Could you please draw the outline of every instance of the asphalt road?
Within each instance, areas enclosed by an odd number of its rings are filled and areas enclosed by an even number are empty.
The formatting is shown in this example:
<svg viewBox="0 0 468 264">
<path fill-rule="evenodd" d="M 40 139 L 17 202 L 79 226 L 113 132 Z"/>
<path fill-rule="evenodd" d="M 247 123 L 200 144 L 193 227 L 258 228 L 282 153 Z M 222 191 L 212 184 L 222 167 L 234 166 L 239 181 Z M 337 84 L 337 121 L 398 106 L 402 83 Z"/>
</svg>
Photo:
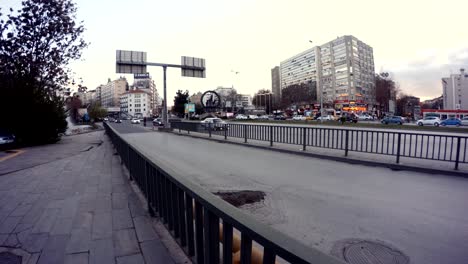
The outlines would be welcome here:
<svg viewBox="0 0 468 264">
<path fill-rule="evenodd" d="M 431 174 L 426 174 L 362 166 L 266 151 L 228 144 L 224 144 L 166 133 L 139 133 L 141 129 L 127 124 L 135 133 L 122 134 L 125 138 L 149 155 L 157 162 L 162 162 L 170 166 L 176 171 L 211 191 L 226 190 L 262 190 L 268 195 L 263 203 L 242 208 L 259 220 L 274 227 L 311 246 L 328 253 L 336 242 L 344 239 L 355 238 L 378 240 L 388 243 L 398 248 L 410 257 L 412 263 L 468 263 L 468 212 L 466 202 L 468 198 L 468 179 Z M 118 129 L 121 124 L 112 124 Z"/>
</svg>

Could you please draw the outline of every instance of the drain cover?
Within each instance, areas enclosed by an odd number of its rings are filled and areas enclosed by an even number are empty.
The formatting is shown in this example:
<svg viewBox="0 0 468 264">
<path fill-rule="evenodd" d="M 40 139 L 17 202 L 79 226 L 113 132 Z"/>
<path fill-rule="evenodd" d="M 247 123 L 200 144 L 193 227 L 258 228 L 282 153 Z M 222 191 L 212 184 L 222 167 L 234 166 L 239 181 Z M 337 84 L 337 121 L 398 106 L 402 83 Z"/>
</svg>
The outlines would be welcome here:
<svg viewBox="0 0 468 264">
<path fill-rule="evenodd" d="M 22 262 L 22 257 L 14 254 L 10 252 L 1 252 L 0 255 L 0 263 L 5 264 L 21 264 Z"/>
<path fill-rule="evenodd" d="M 354 239 L 350 239 L 337 242 L 334 247 L 331 253 L 339 258 L 344 259 L 347 263 L 354 264 L 409 264 L 409 258 L 400 251 L 391 246 L 382 242 Z"/>
</svg>

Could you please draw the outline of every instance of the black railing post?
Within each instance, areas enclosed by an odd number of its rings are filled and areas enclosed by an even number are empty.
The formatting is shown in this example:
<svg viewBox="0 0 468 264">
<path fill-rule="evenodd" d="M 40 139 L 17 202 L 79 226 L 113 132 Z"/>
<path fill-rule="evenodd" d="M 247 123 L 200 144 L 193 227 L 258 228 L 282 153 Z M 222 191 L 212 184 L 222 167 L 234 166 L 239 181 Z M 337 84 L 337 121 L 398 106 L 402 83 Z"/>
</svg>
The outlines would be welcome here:
<svg viewBox="0 0 468 264">
<path fill-rule="evenodd" d="M 460 153 L 461 139 L 460 137 L 457 137 L 457 142 L 456 157 L 455 166 L 455 170 L 458 170 L 460 157 Z"/>
<path fill-rule="evenodd" d="M 131 181 L 133 181 L 134 180 L 132 176 L 131 165 L 132 164 L 130 158 L 130 147 L 127 143 L 127 151 L 128 163 L 129 179 Z"/>
<path fill-rule="evenodd" d="M 227 140 L 227 133 L 228 125 L 226 124 L 224 124 L 224 139 Z"/>
<path fill-rule="evenodd" d="M 400 160 L 401 139 L 401 133 L 398 133 L 397 146 L 397 154 L 396 163 L 399 164 Z"/>
<path fill-rule="evenodd" d="M 155 214 L 151 204 L 150 197 L 152 197 L 152 195 L 150 193 L 151 188 L 150 187 L 149 172 L 149 167 L 147 163 L 147 161 L 145 161 L 144 171 L 145 171 L 144 175 L 145 175 L 146 195 L 148 197 L 146 197 L 148 209 L 150 216 L 154 218 Z"/>
<path fill-rule="evenodd" d="M 274 146 L 273 145 L 273 126 L 270 125 L 270 147 Z"/>
<path fill-rule="evenodd" d="M 349 130 L 345 130 L 345 156 L 348 156 L 349 146 Z"/>
<path fill-rule="evenodd" d="M 209 137 L 211 138 L 212 137 L 211 133 L 212 135 L 211 130 L 211 124 L 208 125 Z"/>
<path fill-rule="evenodd" d="M 306 151 L 306 135 L 307 129 L 305 126 L 303 129 L 303 139 L 302 137 L 303 143 L 302 141 L 303 145 L 303 151 Z"/>
<path fill-rule="evenodd" d="M 243 125 L 244 127 L 244 143 L 247 143 L 247 125 Z"/>
</svg>

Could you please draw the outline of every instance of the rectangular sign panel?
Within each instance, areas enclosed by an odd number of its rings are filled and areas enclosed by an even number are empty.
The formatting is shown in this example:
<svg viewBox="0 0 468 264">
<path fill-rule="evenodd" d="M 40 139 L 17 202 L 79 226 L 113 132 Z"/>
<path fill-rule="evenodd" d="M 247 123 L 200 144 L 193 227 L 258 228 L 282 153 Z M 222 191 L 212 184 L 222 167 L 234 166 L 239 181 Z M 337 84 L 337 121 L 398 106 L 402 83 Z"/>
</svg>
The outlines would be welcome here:
<svg viewBox="0 0 468 264">
<path fill-rule="evenodd" d="M 135 73 L 134 75 L 134 79 L 149 79 L 150 77 L 149 73 Z"/>
<path fill-rule="evenodd" d="M 186 103 L 185 106 L 185 113 L 188 113 L 195 112 L 195 104 L 193 103 Z"/>
<path fill-rule="evenodd" d="M 191 77 L 205 78 L 206 77 L 205 70 L 205 59 L 192 57 L 182 56 L 181 61 L 181 72 L 182 76 Z"/>
<path fill-rule="evenodd" d="M 117 50 L 116 53 L 116 73 L 125 73 L 142 74 L 147 73 L 146 66 L 147 61 L 146 60 L 146 52 L 133 51 Z"/>
</svg>

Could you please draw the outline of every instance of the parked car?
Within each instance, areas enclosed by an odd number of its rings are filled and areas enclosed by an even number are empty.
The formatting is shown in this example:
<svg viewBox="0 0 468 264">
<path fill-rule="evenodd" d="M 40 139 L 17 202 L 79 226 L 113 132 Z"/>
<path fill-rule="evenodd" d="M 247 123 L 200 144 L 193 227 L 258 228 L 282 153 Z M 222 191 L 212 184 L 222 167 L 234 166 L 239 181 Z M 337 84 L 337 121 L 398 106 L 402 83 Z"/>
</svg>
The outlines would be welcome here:
<svg viewBox="0 0 468 264">
<path fill-rule="evenodd" d="M 105 116 L 104 121 L 109 121 L 109 119 L 110 118 L 106 117 Z"/>
<path fill-rule="evenodd" d="M 206 129 L 210 128 L 214 130 L 221 130 L 228 129 L 228 126 L 226 122 L 219 118 L 206 118 L 200 122 L 203 128 L 204 127 Z"/>
<path fill-rule="evenodd" d="M 269 120 L 269 116 L 267 115 L 262 115 L 258 117 L 258 120 Z"/>
<path fill-rule="evenodd" d="M 258 118 L 258 116 L 256 115 L 248 115 L 248 119 L 255 120 L 259 119 Z"/>
<path fill-rule="evenodd" d="M 275 115 L 274 118 L 274 120 L 286 120 L 286 117 L 283 115 Z"/>
<path fill-rule="evenodd" d="M 155 118 L 153 121 L 153 126 L 159 126 L 157 127 L 164 126 L 162 118 Z"/>
<path fill-rule="evenodd" d="M 305 121 L 306 119 L 307 118 L 302 115 L 295 115 L 297 116 L 293 116 L 292 120 L 299 121 Z"/>
<path fill-rule="evenodd" d="M 462 118 L 461 121 L 461 122 L 463 126 L 468 126 L 468 116 L 466 116 Z"/>
<path fill-rule="evenodd" d="M 242 114 L 237 114 L 239 115 L 236 115 L 235 119 L 240 120 L 244 120 L 248 119 L 248 117 Z"/>
<path fill-rule="evenodd" d="M 381 123 L 384 124 L 397 124 L 402 125 L 403 123 L 404 122 L 402 117 L 400 116 L 392 116 L 390 117 L 386 117 L 381 120 Z"/>
<path fill-rule="evenodd" d="M 134 118 L 132 119 L 131 120 L 131 124 L 140 124 L 141 123 L 140 119 Z"/>
<path fill-rule="evenodd" d="M 416 122 L 418 126 L 422 126 L 427 125 L 436 126 L 436 127 L 440 125 L 441 121 L 438 117 L 430 116 L 423 119 L 417 120 L 417 122 Z"/>
<path fill-rule="evenodd" d="M 120 118 L 116 118 L 118 119 L 115 119 L 114 123 L 122 123 L 122 120 Z"/>
<path fill-rule="evenodd" d="M 441 121 L 440 125 L 445 126 L 458 126 L 462 125 L 461 120 L 457 118 L 453 117 L 446 119 L 442 121 Z"/>
<path fill-rule="evenodd" d="M 15 140 L 15 136 L 11 133 L 7 131 L 0 130 L 0 145 L 2 145 L 13 144 Z"/>
</svg>

